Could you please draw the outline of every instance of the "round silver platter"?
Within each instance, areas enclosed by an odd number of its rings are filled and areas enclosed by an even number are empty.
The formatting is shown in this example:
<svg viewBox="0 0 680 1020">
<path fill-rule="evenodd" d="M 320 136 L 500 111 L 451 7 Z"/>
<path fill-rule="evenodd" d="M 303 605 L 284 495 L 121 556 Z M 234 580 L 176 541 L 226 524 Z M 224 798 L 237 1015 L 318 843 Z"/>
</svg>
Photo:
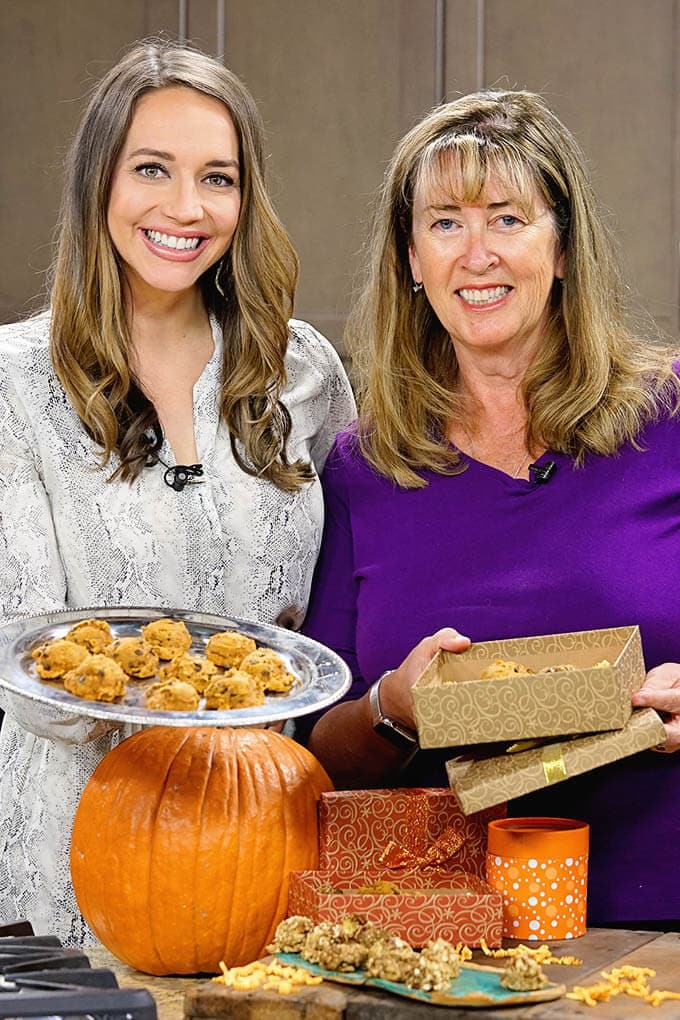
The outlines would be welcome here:
<svg viewBox="0 0 680 1020">
<path fill-rule="evenodd" d="M 297 632 L 234 618 L 167 609 L 147 608 L 88 608 L 75 611 L 58 611 L 35 617 L 20 619 L 0 627 L 0 686 L 31 700 L 59 707 L 70 713 L 108 720 L 147 725 L 204 726 L 242 726 L 261 725 L 304 715 L 330 706 L 348 690 L 351 680 L 350 670 L 339 656 L 321 644 Z M 267 694 L 265 705 L 233 710 L 160 711 L 144 706 L 145 688 L 158 680 L 158 676 L 145 680 L 130 679 L 125 696 L 113 703 L 84 700 L 65 691 L 59 682 L 39 679 L 31 653 L 41 643 L 64 636 L 75 622 L 92 618 L 106 619 L 114 637 L 139 636 L 142 624 L 165 617 L 184 621 L 193 638 L 190 652 L 203 654 L 208 639 L 216 632 L 235 629 L 253 638 L 259 646 L 267 646 L 280 654 L 297 680 L 288 694 Z"/>
</svg>

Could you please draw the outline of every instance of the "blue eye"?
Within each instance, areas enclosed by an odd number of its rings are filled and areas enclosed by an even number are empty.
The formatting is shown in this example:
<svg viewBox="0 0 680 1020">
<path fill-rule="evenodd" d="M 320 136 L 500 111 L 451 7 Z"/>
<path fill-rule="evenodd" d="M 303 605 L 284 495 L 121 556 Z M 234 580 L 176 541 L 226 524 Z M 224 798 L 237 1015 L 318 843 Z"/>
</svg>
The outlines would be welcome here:
<svg viewBox="0 0 680 1020">
<path fill-rule="evenodd" d="M 503 226 L 511 227 L 517 225 L 521 222 L 517 217 L 511 214 L 505 214 L 499 218 L 500 221 Z"/>
<path fill-rule="evenodd" d="M 444 218 L 436 221 L 435 226 L 439 229 L 445 232 L 451 231 L 454 227 L 455 223 L 452 219 L 448 219 Z"/>
</svg>

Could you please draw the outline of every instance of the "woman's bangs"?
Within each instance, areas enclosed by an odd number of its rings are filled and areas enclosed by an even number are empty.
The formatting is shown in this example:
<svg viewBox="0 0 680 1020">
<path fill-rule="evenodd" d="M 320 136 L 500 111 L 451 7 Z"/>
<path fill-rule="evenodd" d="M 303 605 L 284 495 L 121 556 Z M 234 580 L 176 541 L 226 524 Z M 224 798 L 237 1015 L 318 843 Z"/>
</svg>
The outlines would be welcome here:
<svg viewBox="0 0 680 1020">
<path fill-rule="evenodd" d="M 415 192 L 428 195 L 428 203 L 437 206 L 444 205 L 477 204 L 491 182 L 502 190 L 508 201 L 514 203 L 525 213 L 531 214 L 535 206 L 537 182 L 534 174 L 518 154 L 476 134 L 467 134 L 437 139 L 423 153 L 415 178 Z"/>
</svg>

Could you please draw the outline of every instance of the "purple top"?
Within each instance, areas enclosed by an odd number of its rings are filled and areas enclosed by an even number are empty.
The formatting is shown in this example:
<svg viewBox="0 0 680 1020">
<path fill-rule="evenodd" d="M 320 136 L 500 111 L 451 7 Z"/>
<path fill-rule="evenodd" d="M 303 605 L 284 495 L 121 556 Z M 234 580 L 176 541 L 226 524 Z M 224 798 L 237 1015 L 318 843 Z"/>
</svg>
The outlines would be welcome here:
<svg viewBox="0 0 680 1020">
<path fill-rule="evenodd" d="M 591 456 L 580 470 L 564 455 L 547 452 L 537 463 L 555 462 L 555 471 L 546 485 L 514 478 L 472 459 L 465 473 L 452 477 L 426 472 L 427 488 L 405 491 L 375 472 L 362 457 L 350 432 L 339 435 L 325 467 L 326 530 L 304 632 L 339 651 L 357 677 L 348 697 L 359 697 L 384 670 L 397 666 L 418 641 L 444 626 L 452 626 L 476 641 L 639 624 L 647 667 L 680 659 L 680 418 L 651 424 L 642 435 L 640 451 L 626 445 L 616 457 Z M 680 845 L 680 754 L 664 755 L 648 751 L 512 802 L 509 813 L 580 818 L 591 824 L 589 923 L 680 919 L 680 881 L 677 862 Z M 404 777 L 404 785 L 447 785 L 443 763 L 451 750 L 420 753 Z"/>
</svg>

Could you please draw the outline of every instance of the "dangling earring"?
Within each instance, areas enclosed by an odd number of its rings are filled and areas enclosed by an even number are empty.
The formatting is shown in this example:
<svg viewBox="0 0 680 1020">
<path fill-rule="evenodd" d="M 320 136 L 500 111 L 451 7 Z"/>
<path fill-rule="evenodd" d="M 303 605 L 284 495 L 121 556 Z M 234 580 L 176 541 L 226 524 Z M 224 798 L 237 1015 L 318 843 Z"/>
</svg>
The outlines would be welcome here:
<svg viewBox="0 0 680 1020">
<path fill-rule="evenodd" d="M 415 280 L 412 286 L 413 293 L 417 293 L 423 289 L 423 285 L 422 282 L 417 282 Z"/>
<path fill-rule="evenodd" d="M 222 261 L 220 260 L 217 264 L 214 281 L 216 289 L 224 299 L 226 296 L 220 282 L 220 273 L 222 269 Z"/>
</svg>

